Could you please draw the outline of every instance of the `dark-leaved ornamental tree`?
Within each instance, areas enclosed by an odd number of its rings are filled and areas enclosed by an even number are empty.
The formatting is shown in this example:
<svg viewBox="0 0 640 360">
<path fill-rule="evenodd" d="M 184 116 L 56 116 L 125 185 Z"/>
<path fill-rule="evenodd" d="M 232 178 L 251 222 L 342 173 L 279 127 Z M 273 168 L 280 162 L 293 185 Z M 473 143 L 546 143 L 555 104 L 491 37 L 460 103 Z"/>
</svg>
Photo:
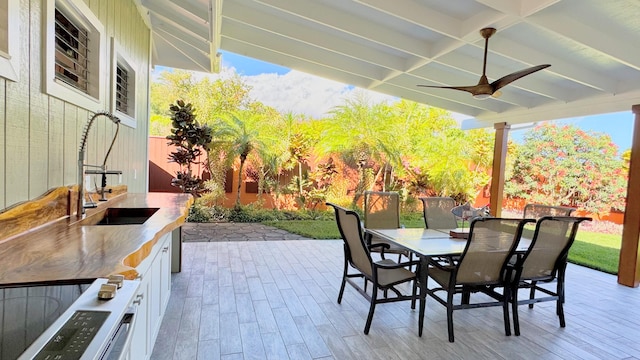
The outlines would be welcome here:
<svg viewBox="0 0 640 360">
<path fill-rule="evenodd" d="M 203 179 L 197 174 L 193 174 L 192 165 L 206 162 L 198 160 L 203 151 L 209 151 L 209 145 L 212 140 L 212 129 L 206 125 L 200 125 L 196 119 L 195 110 L 190 103 L 185 104 L 184 100 L 177 100 L 175 104 L 170 105 L 170 115 L 172 123 L 171 135 L 165 137 L 169 140 L 169 144 L 176 147 L 176 151 L 171 152 L 169 156 L 170 161 L 178 163 L 181 169 L 176 172 L 176 177 L 172 179 L 171 185 L 178 187 L 185 193 L 189 193 L 197 198 L 203 190 Z"/>
</svg>

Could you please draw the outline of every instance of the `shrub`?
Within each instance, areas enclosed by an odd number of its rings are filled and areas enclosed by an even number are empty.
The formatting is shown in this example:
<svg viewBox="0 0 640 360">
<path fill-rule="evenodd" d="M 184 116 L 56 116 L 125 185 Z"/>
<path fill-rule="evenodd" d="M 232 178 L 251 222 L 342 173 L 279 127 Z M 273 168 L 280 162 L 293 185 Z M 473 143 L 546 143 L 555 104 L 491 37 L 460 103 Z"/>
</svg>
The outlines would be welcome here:
<svg viewBox="0 0 640 360">
<path fill-rule="evenodd" d="M 241 206 L 239 207 L 235 207 L 230 210 L 228 220 L 232 222 L 238 222 L 242 223 L 255 222 L 269 221 L 280 220 L 278 217 L 278 210 L 274 210 L 256 208 L 251 206 Z"/>
<path fill-rule="evenodd" d="M 191 208 L 188 216 L 186 221 L 199 223 L 210 222 L 212 218 L 211 208 L 202 205 L 198 203 L 194 203 Z"/>
<path fill-rule="evenodd" d="M 202 222 L 225 221 L 243 223 L 294 220 L 333 220 L 333 212 L 324 210 L 323 211 L 306 209 L 300 210 L 289 210 L 263 209 L 252 205 L 246 206 L 236 207 L 228 209 L 217 206 L 209 207 L 199 198 L 192 207 L 187 221 L 194 222 Z"/>
<path fill-rule="evenodd" d="M 230 210 L 219 206 L 207 206 L 201 199 L 197 199 L 195 203 L 191 207 L 187 221 L 192 222 L 198 222 L 202 223 L 207 222 L 224 221 L 228 219 Z"/>
</svg>

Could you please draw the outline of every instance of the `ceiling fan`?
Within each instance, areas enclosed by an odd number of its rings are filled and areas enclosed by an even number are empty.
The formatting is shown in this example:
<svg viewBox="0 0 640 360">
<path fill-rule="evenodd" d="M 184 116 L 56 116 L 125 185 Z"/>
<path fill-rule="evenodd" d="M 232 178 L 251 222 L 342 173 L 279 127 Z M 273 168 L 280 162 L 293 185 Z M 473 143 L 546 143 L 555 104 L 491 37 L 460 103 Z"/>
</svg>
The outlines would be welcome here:
<svg viewBox="0 0 640 360">
<path fill-rule="evenodd" d="M 485 39 L 484 58 L 482 75 L 477 85 L 469 86 L 441 86 L 417 85 L 423 87 L 450 89 L 464 91 L 471 93 L 475 99 L 485 99 L 491 96 L 496 97 L 500 95 L 499 89 L 518 79 L 543 69 L 552 66 L 549 64 L 539 65 L 518 71 L 507 75 L 490 83 L 488 81 L 486 73 L 488 42 L 490 37 L 496 32 L 496 28 L 484 28 L 480 30 L 481 36 Z"/>
</svg>

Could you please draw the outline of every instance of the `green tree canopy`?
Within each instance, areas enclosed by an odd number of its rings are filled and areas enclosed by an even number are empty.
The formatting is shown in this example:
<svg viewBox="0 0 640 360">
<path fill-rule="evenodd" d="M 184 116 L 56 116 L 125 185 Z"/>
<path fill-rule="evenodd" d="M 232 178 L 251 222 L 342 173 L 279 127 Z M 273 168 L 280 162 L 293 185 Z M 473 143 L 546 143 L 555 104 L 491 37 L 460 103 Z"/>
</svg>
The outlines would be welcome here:
<svg viewBox="0 0 640 360">
<path fill-rule="evenodd" d="M 226 116 L 234 112 L 249 109 L 253 101 L 249 97 L 250 88 L 239 75 L 234 73 L 230 75 L 213 79 L 209 77 L 196 78 L 194 73 L 182 70 L 162 71 L 156 81 L 152 83 L 150 100 L 151 114 L 150 134 L 163 136 L 167 133 L 155 133 L 165 130 L 170 123 L 167 109 L 177 98 L 193 104 L 201 123 L 211 125 L 216 122 L 218 118 Z"/>
<path fill-rule="evenodd" d="M 622 160 L 618 156 L 618 148 L 606 134 L 586 132 L 572 125 L 561 126 L 545 124 L 531 130 L 525 134 L 523 143 L 518 149 L 511 177 L 505 184 L 505 194 L 510 197 L 524 199 L 529 202 L 544 204 L 575 206 L 594 213 L 607 212 L 612 208 L 623 210 L 626 190 L 626 176 L 623 170 Z"/>
<path fill-rule="evenodd" d="M 361 90 L 332 110 L 326 119 L 310 119 L 302 115 L 283 114 L 248 97 L 251 89 L 238 74 L 216 78 L 196 77 L 193 73 L 176 70 L 161 73 L 152 86 L 151 104 L 152 112 L 150 131 L 152 135 L 166 135 L 172 124 L 166 112 L 168 105 L 177 98 L 192 103 L 201 122 L 210 126 L 213 131 L 213 141 L 208 152 L 210 173 L 213 181 L 220 182 L 207 188 L 217 190 L 217 197 L 223 197 L 224 174 L 234 161 L 240 161 L 239 187 L 243 179 L 245 167 L 259 185 L 259 194 L 265 185 L 277 198 L 279 178 L 283 171 L 298 169 L 292 188 L 300 206 L 305 206 L 305 194 L 312 194 L 313 187 L 322 182 L 322 193 L 353 194 L 352 203 L 357 200 L 362 191 L 369 189 L 395 190 L 416 195 L 449 195 L 464 201 L 475 196 L 479 188 L 488 182 L 487 169 L 490 165 L 493 136 L 484 130 L 462 131 L 447 111 L 404 100 L 388 103 L 375 103 Z M 326 180 L 327 175 L 302 173 L 302 165 L 312 158 L 319 167 L 330 164 L 331 170 L 326 174 L 334 174 L 340 163 L 345 165 L 341 179 Z"/>
</svg>

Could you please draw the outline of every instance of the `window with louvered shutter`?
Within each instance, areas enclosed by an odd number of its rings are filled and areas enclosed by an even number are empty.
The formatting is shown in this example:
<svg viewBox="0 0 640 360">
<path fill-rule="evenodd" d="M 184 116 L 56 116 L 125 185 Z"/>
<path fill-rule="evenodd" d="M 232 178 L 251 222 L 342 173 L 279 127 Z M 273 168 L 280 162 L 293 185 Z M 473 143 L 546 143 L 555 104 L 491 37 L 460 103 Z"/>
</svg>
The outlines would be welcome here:
<svg viewBox="0 0 640 360">
<path fill-rule="evenodd" d="M 106 52 L 106 40 L 104 27 L 97 17 L 83 0 L 43 0 L 42 22 L 44 39 L 44 52 L 41 57 L 44 67 L 44 73 L 42 77 L 44 93 L 93 112 L 104 106 L 105 82 L 107 69 Z"/>
<path fill-rule="evenodd" d="M 137 65 L 131 60 L 127 51 L 119 46 L 115 38 L 111 38 L 111 111 L 120 118 L 122 124 L 134 128 L 137 126 L 136 112 L 136 81 L 137 77 L 136 73 Z"/>
<path fill-rule="evenodd" d="M 71 86 L 87 94 L 89 74 L 89 52 L 88 47 L 89 43 L 89 39 L 87 31 L 81 27 L 76 25 L 56 7 L 55 14 L 55 74 L 56 78 Z"/>
<path fill-rule="evenodd" d="M 128 72 L 126 68 L 120 64 L 117 64 L 116 71 L 116 90 L 115 94 L 116 100 L 116 109 L 121 112 L 126 114 L 131 115 L 129 108 L 129 76 Z"/>
</svg>

